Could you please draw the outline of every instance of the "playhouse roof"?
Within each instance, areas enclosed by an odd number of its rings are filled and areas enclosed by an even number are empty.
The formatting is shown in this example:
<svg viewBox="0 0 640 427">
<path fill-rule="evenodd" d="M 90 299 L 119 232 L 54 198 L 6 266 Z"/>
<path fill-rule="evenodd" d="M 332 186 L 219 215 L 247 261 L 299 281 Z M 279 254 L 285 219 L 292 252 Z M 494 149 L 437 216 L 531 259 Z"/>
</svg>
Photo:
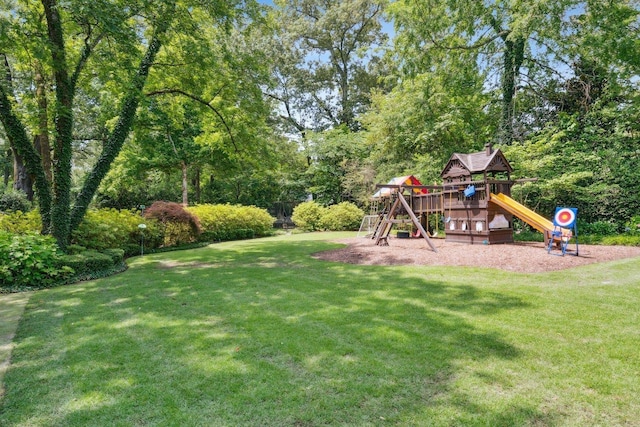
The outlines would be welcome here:
<svg viewBox="0 0 640 427">
<path fill-rule="evenodd" d="M 420 181 L 413 175 L 397 177 L 391 179 L 386 185 L 422 185 Z M 397 188 L 391 188 L 381 187 L 372 197 L 372 199 L 378 199 L 388 197 L 393 193 L 397 192 Z M 427 189 L 414 189 L 414 192 L 419 193 L 427 193 Z"/>
<path fill-rule="evenodd" d="M 467 154 L 455 153 L 452 155 L 441 174 L 441 178 L 455 178 L 463 176 L 469 176 L 476 173 L 497 172 L 512 172 L 513 170 L 501 150 L 493 150 L 489 144 L 487 144 L 485 151 Z"/>
</svg>

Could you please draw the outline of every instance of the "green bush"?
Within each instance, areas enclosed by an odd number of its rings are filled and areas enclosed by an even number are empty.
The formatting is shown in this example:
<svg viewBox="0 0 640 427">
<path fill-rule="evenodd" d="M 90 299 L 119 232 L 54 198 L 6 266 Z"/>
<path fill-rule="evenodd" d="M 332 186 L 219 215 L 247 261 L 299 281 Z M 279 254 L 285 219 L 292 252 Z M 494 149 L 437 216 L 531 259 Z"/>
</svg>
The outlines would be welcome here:
<svg viewBox="0 0 640 427">
<path fill-rule="evenodd" d="M 322 229 L 321 219 L 326 213 L 328 209 L 313 201 L 307 201 L 309 202 L 304 202 L 296 206 L 293 211 L 292 220 L 298 228 L 307 231 L 314 231 Z"/>
<path fill-rule="evenodd" d="M 636 234 L 637 235 L 624 235 L 606 236 L 601 239 L 601 244 L 606 245 L 629 246 L 640 246 L 640 235 Z"/>
<path fill-rule="evenodd" d="M 10 212 L 4 214 L 0 213 L 0 231 L 16 234 L 32 234 L 41 232 L 42 224 L 40 214 L 36 209 L 25 213 L 21 211 Z"/>
<path fill-rule="evenodd" d="M 35 234 L 24 234 L 20 235 L 0 232 L 0 286 L 6 290 L 17 290 L 27 288 L 40 288 L 49 287 L 63 281 L 73 273 L 72 269 L 60 263 L 61 257 L 58 253 L 58 249 L 55 241 L 52 237 Z"/>
<path fill-rule="evenodd" d="M 544 242 L 544 236 L 542 233 L 535 230 L 524 230 L 513 233 L 514 241 L 523 242 Z"/>
<path fill-rule="evenodd" d="M 341 231 L 358 230 L 364 215 L 364 212 L 354 204 L 349 202 L 342 202 L 338 204 L 330 206 L 324 213 L 320 219 L 320 223 L 321 228 L 333 231 Z"/>
<path fill-rule="evenodd" d="M 72 255 L 63 255 L 60 261 L 61 265 L 69 267 L 73 269 L 75 277 L 93 277 L 100 272 L 109 270 L 122 261 L 120 259 L 115 262 L 113 256 L 106 253 L 102 253 L 95 250 L 88 250 Z"/>
<path fill-rule="evenodd" d="M 224 204 L 213 205 L 211 204 L 204 204 L 187 208 L 188 211 L 198 217 L 202 229 L 202 233 L 200 237 L 200 241 L 223 241 L 245 239 L 270 235 L 273 231 L 273 224 L 275 220 L 266 210 L 258 208 L 254 206 L 247 206 Z"/>
<path fill-rule="evenodd" d="M 0 195 L 0 212 L 13 212 L 17 211 L 26 212 L 30 211 L 32 208 L 32 204 L 27 198 L 26 194 L 21 191 L 12 190 Z"/>
<path fill-rule="evenodd" d="M 626 233 L 635 234 L 640 234 L 640 215 L 634 215 L 625 225 L 625 231 Z"/>
<path fill-rule="evenodd" d="M 80 253 L 84 249 L 91 249 L 99 251 L 117 248 L 121 249 L 128 255 L 133 255 L 139 253 L 140 249 L 141 234 L 144 233 L 145 247 L 154 248 L 160 246 L 163 241 L 163 229 L 157 221 L 143 218 L 134 210 L 120 210 L 109 208 L 91 210 L 87 212 L 82 222 L 77 229 L 73 231 L 72 244 L 82 246 Z M 143 223 L 147 226 L 143 231 L 138 226 Z M 68 251 L 72 253 L 76 251 Z"/>
<path fill-rule="evenodd" d="M 124 255 L 125 253 L 123 249 L 117 248 L 110 248 L 112 249 L 107 249 L 102 252 L 104 254 L 110 257 L 111 257 L 113 265 L 117 265 L 121 263 L 124 262 Z"/>
<path fill-rule="evenodd" d="M 591 223 L 586 223 L 579 221 L 578 224 L 578 229 L 580 234 L 588 235 L 610 236 L 614 235 L 618 233 L 618 226 L 614 223 L 606 221 L 598 221 Z"/>
<path fill-rule="evenodd" d="M 164 237 L 162 245 L 166 247 L 180 245 L 195 242 L 201 231 L 201 227 L 198 218 L 185 209 L 182 205 L 172 202 L 156 201 L 146 210 L 144 215 L 146 219 L 152 219 L 157 221 L 162 225 Z"/>
</svg>

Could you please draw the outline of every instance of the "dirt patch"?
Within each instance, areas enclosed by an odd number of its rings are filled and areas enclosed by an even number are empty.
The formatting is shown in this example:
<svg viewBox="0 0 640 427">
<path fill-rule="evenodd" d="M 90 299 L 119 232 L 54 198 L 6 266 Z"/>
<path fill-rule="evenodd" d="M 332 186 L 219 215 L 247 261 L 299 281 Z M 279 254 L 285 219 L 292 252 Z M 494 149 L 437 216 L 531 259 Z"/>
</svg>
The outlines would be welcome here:
<svg viewBox="0 0 640 427">
<path fill-rule="evenodd" d="M 495 268 L 509 271 L 530 273 L 561 270 L 589 264 L 627 258 L 640 257 L 640 247 L 614 246 L 579 245 L 578 257 L 573 250 L 562 256 L 549 255 L 543 243 L 526 242 L 510 244 L 488 245 L 474 245 L 446 242 L 442 239 L 431 239 L 438 250 L 434 253 L 423 239 L 401 239 L 389 237 L 389 246 L 376 246 L 374 240 L 369 238 L 355 238 L 336 240 L 348 247 L 322 252 L 314 255 L 315 258 L 332 261 L 366 265 L 437 265 L 466 266 Z"/>
<path fill-rule="evenodd" d="M 221 264 L 216 264 L 200 262 L 181 262 L 169 260 L 165 260 L 158 262 L 157 267 L 161 269 L 167 269 L 187 267 L 192 268 L 202 268 L 219 267 Z"/>
</svg>

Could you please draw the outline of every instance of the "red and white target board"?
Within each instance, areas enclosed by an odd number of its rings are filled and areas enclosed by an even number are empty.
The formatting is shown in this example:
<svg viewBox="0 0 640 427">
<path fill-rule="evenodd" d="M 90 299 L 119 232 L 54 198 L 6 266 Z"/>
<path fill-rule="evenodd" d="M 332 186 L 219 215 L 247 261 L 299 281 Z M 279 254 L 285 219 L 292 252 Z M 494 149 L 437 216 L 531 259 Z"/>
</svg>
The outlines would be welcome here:
<svg viewBox="0 0 640 427">
<path fill-rule="evenodd" d="M 573 228 L 577 218 L 577 208 L 557 207 L 555 213 L 553 222 L 555 226 L 566 228 Z"/>
</svg>

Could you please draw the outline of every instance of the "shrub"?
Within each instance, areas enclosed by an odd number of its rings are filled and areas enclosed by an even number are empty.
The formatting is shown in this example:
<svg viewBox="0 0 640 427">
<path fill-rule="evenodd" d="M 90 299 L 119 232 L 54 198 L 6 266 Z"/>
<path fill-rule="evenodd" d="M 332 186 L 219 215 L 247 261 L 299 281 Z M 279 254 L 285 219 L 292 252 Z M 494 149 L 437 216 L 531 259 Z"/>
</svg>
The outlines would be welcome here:
<svg viewBox="0 0 640 427">
<path fill-rule="evenodd" d="M 258 208 L 254 206 L 245 206 L 224 204 L 213 205 L 207 204 L 187 208 L 188 211 L 198 217 L 202 230 L 200 240 L 205 241 L 220 241 L 244 239 L 269 235 L 273 232 L 273 224 L 275 220 L 266 210 Z"/>
<path fill-rule="evenodd" d="M 361 223 L 364 213 L 363 211 L 354 204 L 349 202 L 343 202 L 338 204 L 330 206 L 324 213 L 320 219 L 320 226 L 324 229 L 335 231 L 357 230 Z"/>
<path fill-rule="evenodd" d="M 293 211 L 292 219 L 296 226 L 307 231 L 311 231 L 320 230 L 322 226 L 320 221 L 327 211 L 328 209 L 313 201 L 308 202 L 304 202 L 296 206 Z"/>
<path fill-rule="evenodd" d="M 151 248 L 160 246 L 163 241 L 163 234 L 162 227 L 155 220 L 145 220 L 134 210 L 120 210 L 109 208 L 91 210 L 87 212 L 81 224 L 73 232 L 72 243 L 81 247 L 79 251 L 69 249 L 69 253 L 82 252 L 83 249 L 91 249 L 99 251 L 116 248 L 122 249 L 128 255 L 138 254 L 140 248 L 141 234 L 144 233 L 145 246 Z M 141 223 L 145 223 L 146 229 L 142 230 L 138 227 Z"/>
<path fill-rule="evenodd" d="M 618 230 L 618 226 L 612 222 L 602 221 L 598 221 L 591 223 L 584 223 L 579 220 L 578 227 L 579 233 L 584 234 L 596 235 L 605 236 L 609 236 L 617 234 Z"/>
<path fill-rule="evenodd" d="M 12 190 L 0 195 L 0 212 L 13 212 L 17 211 L 26 212 L 30 211 L 32 208 L 32 204 L 27 198 L 26 194 L 21 191 Z"/>
<path fill-rule="evenodd" d="M 95 250 L 88 250 L 72 255 L 63 255 L 60 260 L 61 264 L 73 269 L 75 277 L 92 277 L 96 275 L 96 273 L 109 270 L 117 264 L 122 263 L 121 258 L 114 262 L 114 258 L 110 255 L 106 253 L 101 253 Z"/>
<path fill-rule="evenodd" d="M 114 265 L 117 265 L 123 262 L 124 262 L 124 250 L 119 248 L 110 248 L 112 249 L 107 249 L 103 251 L 103 253 L 111 258 Z"/>
<path fill-rule="evenodd" d="M 636 215 L 631 218 L 625 225 L 625 232 L 627 233 L 636 234 L 640 234 L 640 215 Z"/>
<path fill-rule="evenodd" d="M 73 273 L 72 269 L 60 263 L 61 257 L 58 253 L 58 249 L 55 241 L 52 237 L 34 234 L 27 234 L 19 235 L 0 232 L 0 286 L 9 290 L 17 290 L 23 288 L 39 288 L 48 287 L 63 281 Z"/>
<path fill-rule="evenodd" d="M 182 205 L 172 202 L 156 201 L 146 210 L 144 216 L 148 219 L 154 219 L 162 224 L 164 235 L 163 246 L 171 246 L 194 242 L 197 238 L 201 231 L 200 224 L 198 218 L 186 210 Z"/>
<path fill-rule="evenodd" d="M 544 236 L 542 233 L 535 230 L 521 230 L 523 231 L 513 233 L 514 241 L 523 242 L 544 242 Z"/>
<path fill-rule="evenodd" d="M 16 234 L 36 234 L 40 232 L 42 228 L 41 218 L 39 213 L 37 210 L 33 210 L 25 213 L 21 211 L 10 212 L 5 214 L 0 213 L 0 231 Z"/>
<path fill-rule="evenodd" d="M 637 235 L 624 235 L 606 236 L 601 239 L 601 244 L 606 245 L 629 246 L 640 246 L 640 235 L 636 234 Z"/>
</svg>

